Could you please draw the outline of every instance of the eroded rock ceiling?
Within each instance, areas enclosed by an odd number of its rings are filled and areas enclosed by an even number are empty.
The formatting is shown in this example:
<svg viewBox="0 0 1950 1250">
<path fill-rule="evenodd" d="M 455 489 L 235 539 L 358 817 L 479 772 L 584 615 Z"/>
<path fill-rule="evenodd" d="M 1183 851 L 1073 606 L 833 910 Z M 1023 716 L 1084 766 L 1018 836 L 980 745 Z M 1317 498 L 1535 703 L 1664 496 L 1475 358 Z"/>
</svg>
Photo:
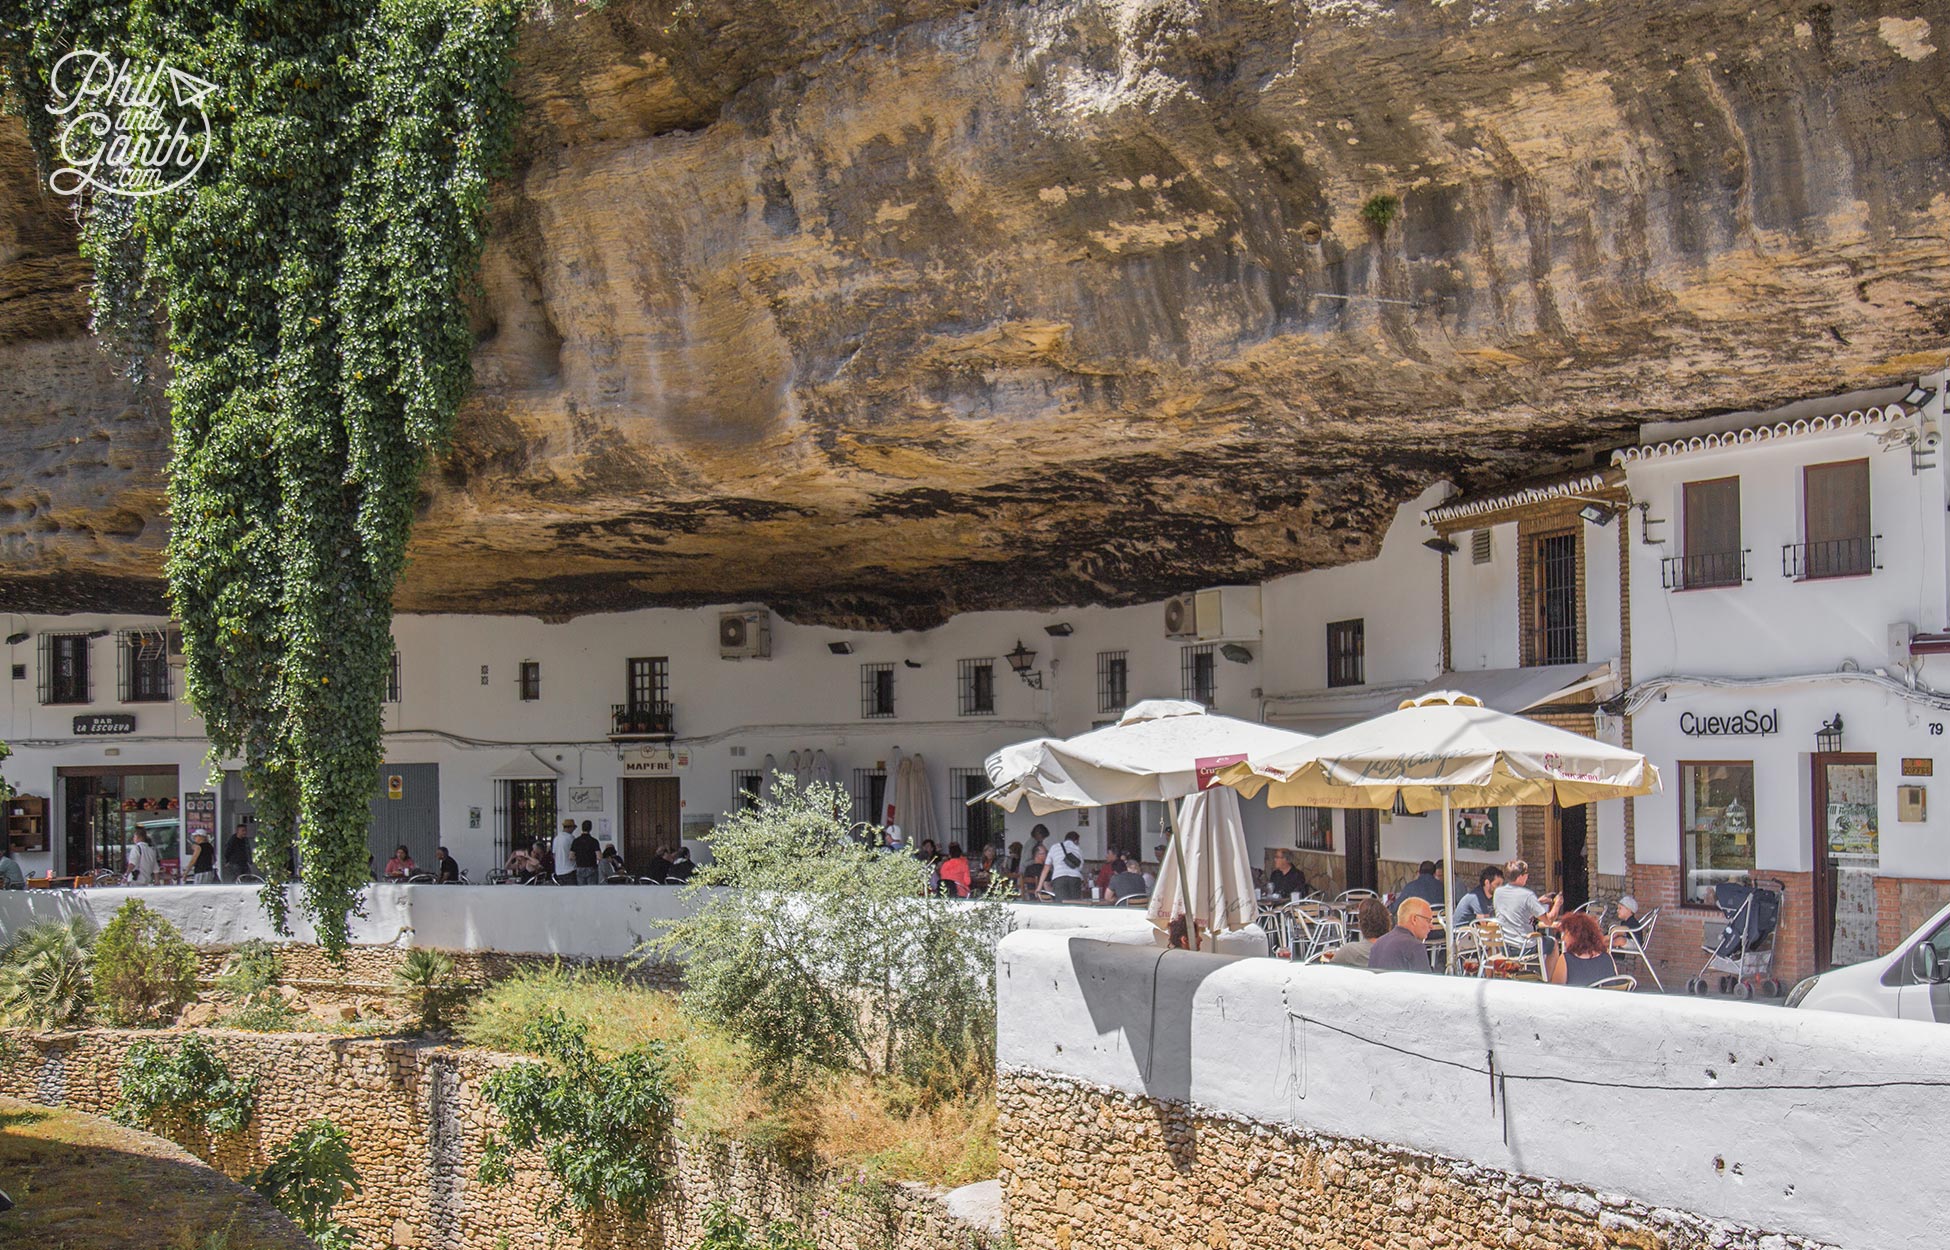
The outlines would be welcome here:
<svg viewBox="0 0 1950 1250">
<path fill-rule="evenodd" d="M 571 15 L 566 1 L 522 35 L 520 165 L 499 196 L 478 316 L 477 386 L 453 449 L 429 480 L 401 608 L 570 614 L 648 604 L 766 601 L 795 619 L 912 628 L 970 609 L 1137 600 L 1371 555 L 1395 505 L 1438 476 L 1482 484 L 1580 461 L 1629 437 L 1635 425 L 1882 384 L 1942 365 L 1950 340 L 1950 21 L 1940 3 L 1252 0 L 690 0 Z M 0 132 L 0 545 L 7 607 L 158 605 L 166 428 L 156 405 L 128 392 L 90 343 L 65 205 L 39 193 L 17 123 Z M 1399 196 L 1400 214 L 1380 230 L 1361 210 L 1378 193 Z"/>
</svg>

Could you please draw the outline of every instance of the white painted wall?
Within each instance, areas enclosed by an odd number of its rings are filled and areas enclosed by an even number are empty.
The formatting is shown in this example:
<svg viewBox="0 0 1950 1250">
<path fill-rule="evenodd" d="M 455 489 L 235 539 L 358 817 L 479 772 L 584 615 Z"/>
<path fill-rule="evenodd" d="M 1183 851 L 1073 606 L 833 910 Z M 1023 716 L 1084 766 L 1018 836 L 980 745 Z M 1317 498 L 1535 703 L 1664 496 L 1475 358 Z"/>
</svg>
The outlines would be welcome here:
<svg viewBox="0 0 1950 1250">
<path fill-rule="evenodd" d="M 1941 1026 L 1668 997 L 1611 994 L 1539 985 L 1393 974 L 1143 949 L 1041 934 L 1014 934 L 1000 947 L 999 1061 L 1006 1067 L 1052 1073 L 1254 1120 L 1395 1145 L 1775 1231 L 1877 1250 L 1936 1250 L 1950 1182 L 1918 1134 L 1890 1126 L 1938 1124 L 1950 1113 L 1950 1055 Z M 1504 1118 L 1489 1111 L 1485 1051 L 1509 1077 Z"/>
<path fill-rule="evenodd" d="M 1456 535 L 1460 551 L 1450 559 L 1451 638 L 1452 664 L 1457 671 L 1476 671 L 1513 668 L 1520 664 L 1518 617 L 1518 566 L 1517 523 L 1509 522 L 1491 526 L 1492 559 L 1482 566 L 1472 562 L 1469 530 Z"/>
</svg>

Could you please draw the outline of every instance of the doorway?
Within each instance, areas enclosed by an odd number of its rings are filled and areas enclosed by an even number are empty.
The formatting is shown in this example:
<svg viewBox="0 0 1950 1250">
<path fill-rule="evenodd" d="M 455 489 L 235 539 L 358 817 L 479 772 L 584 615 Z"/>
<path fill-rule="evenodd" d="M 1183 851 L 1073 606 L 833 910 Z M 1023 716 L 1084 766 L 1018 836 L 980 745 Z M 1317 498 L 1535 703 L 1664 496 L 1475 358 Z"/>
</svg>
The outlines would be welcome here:
<svg viewBox="0 0 1950 1250">
<path fill-rule="evenodd" d="M 1106 855 L 1122 855 L 1128 859 L 1143 860 L 1141 841 L 1142 807 L 1140 802 L 1133 801 L 1111 805 L 1105 808 Z"/>
<path fill-rule="evenodd" d="M 1547 850 L 1554 887 L 1562 893 L 1564 910 L 1569 911 L 1584 905 L 1589 899 L 1588 843 L 1590 806 L 1584 805 L 1560 809 L 1554 803 L 1550 811 L 1547 832 Z"/>
<path fill-rule="evenodd" d="M 657 850 L 676 846 L 681 834 L 681 787 L 677 778 L 630 778 L 621 780 L 622 845 L 618 848 L 626 863 L 634 872 L 646 869 Z"/>
<path fill-rule="evenodd" d="M 438 764 L 399 764 L 387 762 L 381 766 L 369 807 L 371 815 L 367 844 L 375 873 L 381 873 L 399 845 L 405 845 L 416 866 L 430 872 L 440 843 Z"/>
<path fill-rule="evenodd" d="M 1346 889 L 1378 890 L 1379 812 L 1373 809 L 1347 809 L 1344 813 L 1346 874 Z"/>
<path fill-rule="evenodd" d="M 130 766 L 117 768 L 83 767 L 57 769 L 56 778 L 63 821 L 61 874 L 73 876 L 99 871 L 121 871 L 126 867 L 127 849 L 140 829 L 155 847 L 161 872 L 166 880 L 175 877 L 182 855 L 178 771 L 175 766 Z"/>
<path fill-rule="evenodd" d="M 1872 958 L 1879 953 L 1875 881 L 1879 865 L 1879 816 L 1876 758 L 1872 753 L 1818 753 L 1812 756 L 1813 893 L 1815 970 L 1819 971 Z"/>
</svg>

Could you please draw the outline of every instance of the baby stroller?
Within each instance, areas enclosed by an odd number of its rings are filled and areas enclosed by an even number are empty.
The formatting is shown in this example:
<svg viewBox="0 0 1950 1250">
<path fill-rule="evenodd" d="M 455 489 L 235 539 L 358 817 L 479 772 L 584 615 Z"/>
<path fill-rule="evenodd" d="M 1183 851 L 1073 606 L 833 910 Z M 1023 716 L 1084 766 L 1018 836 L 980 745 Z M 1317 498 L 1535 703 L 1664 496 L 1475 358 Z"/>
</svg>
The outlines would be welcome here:
<svg viewBox="0 0 1950 1250">
<path fill-rule="evenodd" d="M 1705 966 L 1687 984 L 1687 992 L 1704 996 L 1714 984 L 1708 977 L 1716 973 L 1718 991 L 1751 1000 L 1757 993 L 1768 998 L 1781 995 L 1781 984 L 1775 976 L 1776 936 L 1780 930 L 1786 887 L 1781 881 L 1754 881 L 1750 883 L 1724 882 L 1715 887 L 1715 903 L 1727 920 L 1715 944 L 1702 947 L 1709 954 Z"/>
</svg>

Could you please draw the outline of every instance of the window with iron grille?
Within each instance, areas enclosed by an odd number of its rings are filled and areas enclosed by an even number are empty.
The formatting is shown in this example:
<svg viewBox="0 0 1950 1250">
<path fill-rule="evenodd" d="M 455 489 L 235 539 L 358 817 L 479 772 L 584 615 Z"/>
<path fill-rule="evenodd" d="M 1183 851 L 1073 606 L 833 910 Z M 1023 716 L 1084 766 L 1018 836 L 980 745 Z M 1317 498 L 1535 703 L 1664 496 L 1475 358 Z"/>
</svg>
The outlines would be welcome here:
<svg viewBox="0 0 1950 1250">
<path fill-rule="evenodd" d="M 1097 680 L 1098 712 L 1122 712 L 1128 706 L 1128 660 L 1126 651 L 1112 651 L 1097 653 Z"/>
<path fill-rule="evenodd" d="M 853 769 L 852 774 L 851 792 L 853 803 L 853 819 L 856 824 L 863 823 L 877 828 L 880 824 L 880 815 L 884 811 L 887 776 L 885 769 Z"/>
<path fill-rule="evenodd" d="M 1295 847 L 1305 850 L 1328 851 L 1333 850 L 1332 831 L 1332 809 L 1317 807 L 1295 807 Z"/>
<path fill-rule="evenodd" d="M 1530 583 L 1526 594 L 1525 617 L 1530 633 L 1525 662 L 1531 665 L 1574 664 L 1579 658 L 1577 547 L 1576 531 L 1531 536 Z"/>
<path fill-rule="evenodd" d="M 979 768 L 956 768 L 950 770 L 950 839 L 961 845 L 970 858 L 977 857 L 985 847 L 993 845 L 1002 850 L 1002 813 L 993 804 L 985 801 L 969 806 L 969 801 L 988 791 L 992 786 L 984 770 Z"/>
<path fill-rule="evenodd" d="M 887 718 L 895 716 L 894 665 L 890 663 L 869 663 L 861 665 L 861 718 Z"/>
<path fill-rule="evenodd" d="M 995 714 L 995 672 L 993 659 L 964 659 L 959 662 L 959 714 L 963 716 L 990 715 Z"/>
<path fill-rule="evenodd" d="M 547 842 L 552 838 L 557 822 L 557 783 L 553 780 L 508 780 L 501 783 L 495 869 L 504 865 L 515 847 L 531 847 L 538 841 Z"/>
<path fill-rule="evenodd" d="M 1216 701 L 1215 647 L 1212 643 L 1181 647 L 1181 689 L 1183 698 L 1210 706 Z"/>
<path fill-rule="evenodd" d="M 632 713 L 655 713 L 666 708 L 669 702 L 669 674 L 667 657 L 635 657 L 627 660 L 627 708 Z"/>
<path fill-rule="evenodd" d="M 122 631 L 117 644 L 120 696 L 122 702 L 168 702 L 171 698 L 171 674 L 167 659 L 167 635 L 162 629 Z"/>
<path fill-rule="evenodd" d="M 518 691 L 520 701 L 539 701 L 541 694 L 541 666 L 539 661 L 525 660 L 520 662 L 518 669 Z"/>
<path fill-rule="evenodd" d="M 1745 580 L 1744 550 L 1741 545 L 1741 523 L 1739 477 L 1731 476 L 1685 483 L 1682 490 L 1682 532 L 1683 554 L 1669 561 L 1678 566 L 1667 570 L 1666 584 L 1675 589 L 1736 586 Z"/>
<path fill-rule="evenodd" d="M 749 811 L 758 808 L 763 782 L 763 774 L 761 770 L 734 770 L 732 776 L 738 811 Z"/>
<path fill-rule="evenodd" d="M 1473 530 L 1471 540 L 1471 555 L 1472 563 L 1478 565 L 1491 563 L 1493 558 L 1492 530 L 1487 527 Z"/>
<path fill-rule="evenodd" d="M 40 703 L 45 704 L 86 704 L 92 700 L 89 639 L 85 633 L 44 634 L 39 637 L 40 667 Z"/>
<path fill-rule="evenodd" d="M 1327 685 L 1332 688 L 1365 684 L 1365 630 L 1364 617 L 1330 623 L 1326 626 L 1327 640 Z"/>
<path fill-rule="evenodd" d="M 396 648 L 391 653 L 385 702 L 396 704 L 402 702 L 401 666 L 400 655 Z"/>
</svg>

